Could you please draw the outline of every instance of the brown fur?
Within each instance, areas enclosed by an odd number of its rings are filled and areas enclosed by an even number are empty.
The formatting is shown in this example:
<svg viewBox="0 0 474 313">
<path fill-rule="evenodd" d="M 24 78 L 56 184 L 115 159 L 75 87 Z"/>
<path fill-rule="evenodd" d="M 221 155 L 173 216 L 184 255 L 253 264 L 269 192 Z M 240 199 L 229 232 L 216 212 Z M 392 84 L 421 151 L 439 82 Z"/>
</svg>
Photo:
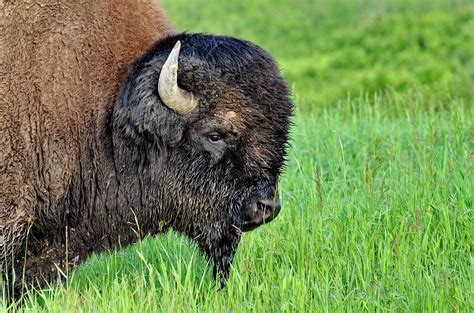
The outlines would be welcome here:
<svg viewBox="0 0 474 313">
<path fill-rule="evenodd" d="M 90 150 L 91 143 L 104 136 L 108 116 L 112 109 L 114 97 L 121 81 L 131 62 L 156 40 L 173 32 L 163 12 L 148 0 L 85 0 L 81 1 L 59 0 L 28 0 L 16 1 L 0 0 L 0 232 L 0 266 L 7 256 L 20 250 L 23 243 L 15 241 L 15 236 L 19 238 L 28 230 L 29 221 L 42 212 L 49 212 L 64 196 L 75 172 L 79 171 L 79 158 Z"/>
</svg>

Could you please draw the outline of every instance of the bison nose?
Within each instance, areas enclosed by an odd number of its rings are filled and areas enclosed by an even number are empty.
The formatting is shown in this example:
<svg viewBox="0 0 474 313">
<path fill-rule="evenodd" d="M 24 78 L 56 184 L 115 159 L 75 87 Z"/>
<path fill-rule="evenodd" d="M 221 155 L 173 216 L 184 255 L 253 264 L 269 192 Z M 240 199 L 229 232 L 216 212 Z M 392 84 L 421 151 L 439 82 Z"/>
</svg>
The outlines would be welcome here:
<svg viewBox="0 0 474 313">
<path fill-rule="evenodd" d="M 281 209 L 281 203 L 279 197 L 273 197 L 271 198 L 259 199 L 255 199 L 251 204 L 249 210 L 246 215 L 244 221 L 241 225 L 241 230 L 245 231 L 249 231 L 254 229 L 261 225 L 268 223 L 274 219 L 279 213 Z"/>
<path fill-rule="evenodd" d="M 275 217 L 280 212 L 281 208 L 281 203 L 279 198 L 277 197 L 278 198 L 259 200 L 257 203 L 258 207 L 262 210 L 264 214 L 263 215 L 265 218 L 264 222 L 268 222 Z"/>
</svg>

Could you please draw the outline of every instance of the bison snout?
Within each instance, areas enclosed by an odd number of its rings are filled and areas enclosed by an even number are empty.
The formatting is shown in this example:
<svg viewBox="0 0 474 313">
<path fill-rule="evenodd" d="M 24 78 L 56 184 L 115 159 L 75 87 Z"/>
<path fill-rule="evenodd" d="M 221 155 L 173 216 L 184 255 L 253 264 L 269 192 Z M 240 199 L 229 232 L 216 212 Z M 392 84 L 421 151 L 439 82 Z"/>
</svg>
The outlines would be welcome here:
<svg viewBox="0 0 474 313">
<path fill-rule="evenodd" d="M 281 209 L 281 204 L 280 200 L 278 196 L 272 196 L 271 198 L 255 199 L 251 202 L 247 212 L 246 212 L 244 220 L 240 228 L 244 231 L 249 231 L 254 229 L 261 225 L 268 223 L 274 219 L 279 213 Z"/>
</svg>

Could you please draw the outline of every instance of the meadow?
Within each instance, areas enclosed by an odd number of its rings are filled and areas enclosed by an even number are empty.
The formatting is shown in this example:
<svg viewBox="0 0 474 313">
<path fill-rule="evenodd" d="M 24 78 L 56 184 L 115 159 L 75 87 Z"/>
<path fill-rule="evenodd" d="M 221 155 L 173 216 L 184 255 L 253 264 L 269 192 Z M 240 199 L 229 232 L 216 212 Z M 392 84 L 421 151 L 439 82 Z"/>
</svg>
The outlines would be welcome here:
<svg viewBox="0 0 474 313">
<path fill-rule="evenodd" d="M 473 168 L 474 36 L 474 2 L 467 0 L 410 1 L 406 0 L 242 0 L 238 1 L 196 0 L 161 0 L 179 30 L 231 35 L 257 42 L 275 56 L 289 84 L 296 107 L 287 167 L 280 184 L 283 211 L 275 221 L 243 236 L 227 287 L 221 291 L 213 280 L 210 267 L 198 249 L 187 239 L 172 233 L 144 240 L 130 248 L 93 256 L 64 281 L 29 293 L 18 311 L 31 312 L 311 312 L 409 311 L 414 312 L 474 312 L 474 193 Z"/>
</svg>

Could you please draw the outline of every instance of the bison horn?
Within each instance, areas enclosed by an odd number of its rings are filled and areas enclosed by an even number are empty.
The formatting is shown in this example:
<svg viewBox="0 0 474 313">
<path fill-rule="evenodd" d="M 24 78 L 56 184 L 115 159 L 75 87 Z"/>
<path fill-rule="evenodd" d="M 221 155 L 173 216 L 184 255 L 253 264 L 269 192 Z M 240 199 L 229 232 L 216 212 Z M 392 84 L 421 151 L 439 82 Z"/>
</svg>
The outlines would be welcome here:
<svg viewBox="0 0 474 313">
<path fill-rule="evenodd" d="M 192 93 L 182 89 L 177 85 L 178 60 L 181 44 L 178 40 L 162 68 L 159 79 L 158 86 L 158 92 L 162 101 L 165 105 L 179 114 L 186 114 L 192 111 L 198 104 L 197 100 Z"/>
</svg>

